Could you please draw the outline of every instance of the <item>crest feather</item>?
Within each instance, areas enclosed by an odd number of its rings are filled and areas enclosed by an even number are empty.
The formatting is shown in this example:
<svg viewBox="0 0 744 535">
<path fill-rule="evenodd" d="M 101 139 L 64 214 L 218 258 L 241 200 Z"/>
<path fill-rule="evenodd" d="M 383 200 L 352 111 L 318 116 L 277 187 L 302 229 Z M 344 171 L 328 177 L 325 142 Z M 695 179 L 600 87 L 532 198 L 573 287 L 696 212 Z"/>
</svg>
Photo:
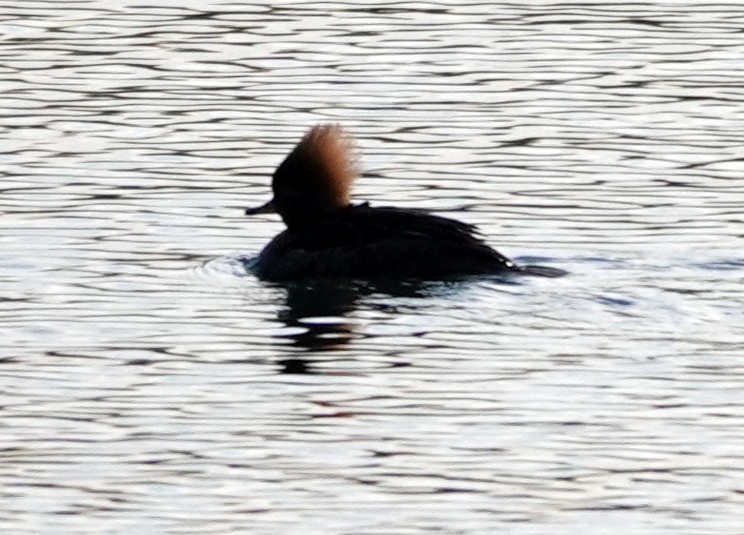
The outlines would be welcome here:
<svg viewBox="0 0 744 535">
<path fill-rule="evenodd" d="M 348 204 L 352 185 L 358 174 L 358 165 L 353 143 L 344 132 L 341 126 L 337 124 L 322 124 L 314 127 L 306 134 L 295 149 L 296 154 L 301 154 L 309 168 L 315 170 L 314 177 L 318 182 L 317 187 L 328 195 L 339 207 Z"/>
</svg>

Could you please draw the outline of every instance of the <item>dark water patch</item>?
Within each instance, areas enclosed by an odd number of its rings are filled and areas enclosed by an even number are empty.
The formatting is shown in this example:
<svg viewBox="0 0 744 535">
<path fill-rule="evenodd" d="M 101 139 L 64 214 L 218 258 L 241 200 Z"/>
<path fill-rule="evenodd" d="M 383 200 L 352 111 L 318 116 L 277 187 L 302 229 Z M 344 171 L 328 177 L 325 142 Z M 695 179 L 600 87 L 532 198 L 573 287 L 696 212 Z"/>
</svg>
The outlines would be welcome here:
<svg viewBox="0 0 744 535">
<path fill-rule="evenodd" d="M 725 271 L 734 270 L 739 270 L 744 268 L 744 259 L 722 259 L 720 260 L 710 261 L 705 263 L 697 264 L 695 265 L 701 269 L 712 270 L 721 270 Z"/>
<path fill-rule="evenodd" d="M 625 307 L 630 307 L 635 304 L 633 300 L 627 298 L 615 296 L 601 296 L 597 298 L 598 302 L 612 306 L 624 308 Z"/>
</svg>

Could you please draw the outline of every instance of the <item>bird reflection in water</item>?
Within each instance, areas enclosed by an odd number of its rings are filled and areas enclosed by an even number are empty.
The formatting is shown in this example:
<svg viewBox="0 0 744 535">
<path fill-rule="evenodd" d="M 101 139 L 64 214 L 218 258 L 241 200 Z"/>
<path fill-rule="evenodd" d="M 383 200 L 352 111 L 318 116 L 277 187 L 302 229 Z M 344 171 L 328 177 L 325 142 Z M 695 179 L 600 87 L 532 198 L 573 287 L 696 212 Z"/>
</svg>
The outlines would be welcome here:
<svg viewBox="0 0 744 535">
<path fill-rule="evenodd" d="M 324 352 L 342 349 L 363 336 L 358 330 L 359 323 L 348 318 L 364 298 L 378 294 L 383 294 L 398 298 L 418 298 L 441 294 L 454 290 L 452 286 L 459 283 L 427 282 L 415 280 L 363 281 L 332 279 L 298 281 L 282 284 L 286 292 L 286 305 L 279 313 L 279 319 L 289 327 L 293 328 L 291 333 L 279 335 L 291 340 L 294 346 L 310 352 Z M 311 359 L 295 356 L 277 361 L 283 374 L 307 374 L 318 373 Z M 392 306 L 364 301 L 364 307 L 388 311 Z"/>
</svg>

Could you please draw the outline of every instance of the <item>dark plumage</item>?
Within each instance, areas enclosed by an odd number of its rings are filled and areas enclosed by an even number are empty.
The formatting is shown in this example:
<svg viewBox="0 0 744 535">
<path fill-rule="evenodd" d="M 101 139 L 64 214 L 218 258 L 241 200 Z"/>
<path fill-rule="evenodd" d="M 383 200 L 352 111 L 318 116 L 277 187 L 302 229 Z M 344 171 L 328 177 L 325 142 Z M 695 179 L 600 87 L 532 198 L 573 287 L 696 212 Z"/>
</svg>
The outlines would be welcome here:
<svg viewBox="0 0 744 535">
<path fill-rule="evenodd" d="M 320 125 L 311 130 L 278 168 L 274 175 L 272 185 L 275 197 L 264 206 L 245 211 L 250 214 L 278 211 L 288 228 L 273 239 L 260 254 L 255 265 L 255 271 L 260 278 L 275 281 L 325 277 L 376 278 L 381 277 L 435 279 L 463 275 L 517 273 L 556 276 L 563 272 L 549 268 L 519 266 L 490 247 L 478 237 L 474 226 L 451 219 L 418 211 L 387 207 L 371 207 L 367 203 L 355 205 L 349 203 L 349 192 L 356 173 L 355 159 L 351 154 L 350 145 L 337 125 Z"/>
</svg>

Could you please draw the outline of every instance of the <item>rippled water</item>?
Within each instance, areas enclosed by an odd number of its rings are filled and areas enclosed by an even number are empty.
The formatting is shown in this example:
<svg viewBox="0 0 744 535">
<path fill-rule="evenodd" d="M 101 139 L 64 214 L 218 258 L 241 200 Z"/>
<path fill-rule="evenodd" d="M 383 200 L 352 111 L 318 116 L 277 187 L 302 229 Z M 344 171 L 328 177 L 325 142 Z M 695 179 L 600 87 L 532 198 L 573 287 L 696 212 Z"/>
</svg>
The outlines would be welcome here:
<svg viewBox="0 0 744 535">
<path fill-rule="evenodd" d="M 0 518 L 7 533 L 491 534 L 586 533 L 744 534 L 744 314 L 742 232 L 744 153 L 744 15 L 738 2 L 685 1 L 644 3 L 303 2 L 38 0 L 0 3 L 0 148 L 0 327 Z M 310 124 L 340 121 L 357 136 L 366 171 L 356 198 L 433 210 L 477 225 L 504 254 L 571 271 L 563 280 L 480 280 L 387 287 L 348 284 L 281 287 L 259 282 L 243 271 L 239 259 L 255 255 L 282 226 L 274 217 L 245 218 L 241 209 L 266 200 L 271 171 Z"/>
</svg>

